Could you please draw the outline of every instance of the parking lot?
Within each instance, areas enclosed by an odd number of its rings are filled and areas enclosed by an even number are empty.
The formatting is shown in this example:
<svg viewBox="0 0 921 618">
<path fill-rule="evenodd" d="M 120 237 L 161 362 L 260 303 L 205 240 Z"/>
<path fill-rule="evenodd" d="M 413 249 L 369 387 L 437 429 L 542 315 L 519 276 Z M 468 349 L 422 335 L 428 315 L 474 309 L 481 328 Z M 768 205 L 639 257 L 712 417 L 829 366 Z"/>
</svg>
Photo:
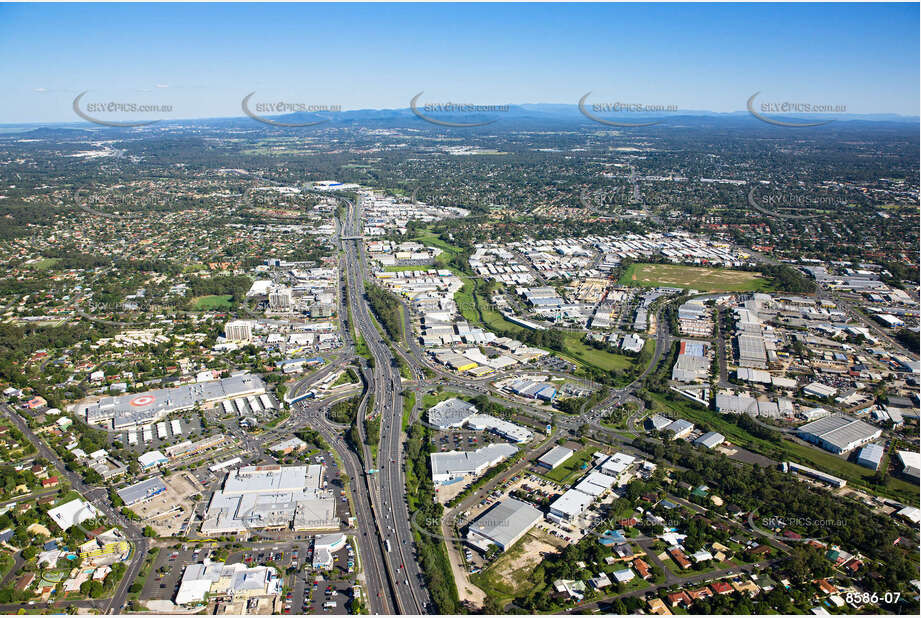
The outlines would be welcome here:
<svg viewBox="0 0 921 618">
<path fill-rule="evenodd" d="M 343 615 L 348 614 L 348 605 L 351 601 L 353 585 L 349 581 L 332 581 L 319 576 L 314 577 L 308 574 L 295 576 L 291 592 L 287 593 L 284 600 L 283 614 L 324 614 Z"/>
<path fill-rule="evenodd" d="M 178 588 L 185 566 L 201 561 L 210 556 L 212 550 L 207 548 L 192 548 L 175 550 L 167 548 L 162 548 L 145 583 L 140 599 L 172 600 Z"/>
<path fill-rule="evenodd" d="M 203 436 L 200 420 L 197 416 L 190 415 L 185 417 L 169 417 L 165 419 L 167 430 L 167 437 L 159 439 L 155 423 L 151 428 L 151 440 L 143 441 L 143 432 L 140 428 L 132 430 L 137 436 L 137 444 L 130 445 L 128 439 L 128 429 L 109 433 L 109 443 L 118 441 L 125 447 L 139 454 L 152 450 L 163 450 L 168 446 L 178 444 L 186 440 L 194 440 Z M 181 434 L 173 434 L 170 421 L 174 418 L 180 421 L 181 429 Z"/>
</svg>

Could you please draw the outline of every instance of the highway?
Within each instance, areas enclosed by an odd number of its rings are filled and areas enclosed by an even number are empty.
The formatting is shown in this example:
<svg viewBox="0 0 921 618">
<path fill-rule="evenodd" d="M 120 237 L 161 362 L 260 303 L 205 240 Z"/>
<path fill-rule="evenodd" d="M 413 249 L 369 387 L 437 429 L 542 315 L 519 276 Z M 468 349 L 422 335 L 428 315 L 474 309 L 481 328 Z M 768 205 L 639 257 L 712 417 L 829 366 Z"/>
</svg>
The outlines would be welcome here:
<svg viewBox="0 0 921 618">
<path fill-rule="evenodd" d="M 359 410 L 358 419 L 359 434 L 364 443 L 364 418 L 381 417 L 378 463 L 373 461 L 370 448 L 362 443 L 363 461 L 368 469 L 375 468 L 379 471 L 365 476 L 370 490 L 370 512 L 364 515 L 373 517 L 380 533 L 380 541 L 383 548 L 385 569 L 391 582 L 396 603 L 396 614 L 423 614 L 429 607 L 429 600 L 415 555 L 415 548 L 405 496 L 405 482 L 403 474 L 403 454 L 401 378 L 390 349 L 375 325 L 365 298 L 364 287 L 366 272 L 360 235 L 361 206 L 347 200 L 347 212 L 340 224 L 340 237 L 351 238 L 341 240 L 348 302 L 352 318 L 374 361 L 370 381 L 374 405 L 369 411 L 364 404 Z M 385 548 L 389 541 L 390 552 Z"/>
</svg>

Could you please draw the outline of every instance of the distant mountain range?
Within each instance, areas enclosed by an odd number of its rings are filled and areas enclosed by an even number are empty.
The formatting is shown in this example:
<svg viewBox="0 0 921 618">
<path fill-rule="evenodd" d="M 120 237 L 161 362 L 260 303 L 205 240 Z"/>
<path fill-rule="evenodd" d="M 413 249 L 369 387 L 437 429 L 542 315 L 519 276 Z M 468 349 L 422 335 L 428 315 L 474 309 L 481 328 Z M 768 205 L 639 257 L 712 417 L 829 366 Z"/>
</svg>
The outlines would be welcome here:
<svg viewBox="0 0 921 618">
<path fill-rule="evenodd" d="M 586 126 L 606 127 L 586 117 L 575 104 L 536 104 L 509 105 L 507 111 L 464 113 L 425 112 L 420 106 L 419 111 L 427 116 L 448 122 L 463 123 L 474 123 L 493 120 L 488 126 L 491 130 L 510 128 L 519 129 Z M 395 109 L 365 109 L 319 114 L 299 112 L 265 117 L 273 121 L 292 124 L 312 122 L 324 118 L 330 120 L 316 127 L 360 125 L 376 128 L 436 127 L 426 123 L 409 108 Z M 754 123 L 769 126 L 753 117 L 747 110 L 725 113 L 702 110 L 681 110 L 674 112 L 642 113 L 627 112 L 611 113 L 594 112 L 587 106 L 590 112 L 606 120 L 627 123 L 659 122 L 655 126 L 663 128 L 669 125 L 730 128 Z M 14 132 L 21 137 L 27 131 L 30 137 L 81 137 L 95 134 L 102 130 L 135 132 L 131 129 L 104 127 L 81 121 L 52 123 L 12 123 L 0 124 L 0 136 Z M 887 125 L 918 125 L 921 120 L 918 116 L 906 116 L 895 114 L 842 114 L 764 114 L 773 119 L 791 122 L 810 122 L 834 120 L 836 124 L 846 122 L 868 127 L 872 124 Z M 190 119 L 165 119 L 152 126 L 179 126 L 192 124 L 216 128 L 260 126 L 256 121 L 245 116 Z"/>
</svg>

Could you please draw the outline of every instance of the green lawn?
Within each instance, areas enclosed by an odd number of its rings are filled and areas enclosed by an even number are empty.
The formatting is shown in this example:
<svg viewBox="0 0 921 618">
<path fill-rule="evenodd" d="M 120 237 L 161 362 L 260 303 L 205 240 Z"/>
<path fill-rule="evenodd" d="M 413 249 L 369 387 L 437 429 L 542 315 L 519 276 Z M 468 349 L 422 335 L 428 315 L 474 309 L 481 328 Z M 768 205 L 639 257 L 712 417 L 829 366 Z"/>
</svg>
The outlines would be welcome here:
<svg viewBox="0 0 921 618">
<path fill-rule="evenodd" d="M 668 264 L 636 264 L 630 265 L 619 281 L 620 285 L 648 287 L 671 287 L 704 291 L 727 291 L 732 292 L 755 291 L 770 291 L 771 284 L 757 273 L 716 268 L 709 268 Z"/>
<path fill-rule="evenodd" d="M 593 453 L 596 449 L 592 448 L 585 448 L 576 452 L 566 461 L 556 468 L 542 475 L 547 478 L 562 484 L 569 484 L 578 476 L 584 473 L 582 466 L 590 461 Z"/>
<path fill-rule="evenodd" d="M 445 400 L 455 397 L 463 400 L 464 396 L 457 393 L 447 392 L 442 392 L 440 393 L 426 393 L 423 397 L 421 405 L 422 410 L 426 411 L 438 403 Z"/>
<path fill-rule="evenodd" d="M 200 310 L 229 309 L 233 306 L 231 302 L 232 295 L 209 295 L 194 298 L 193 308 Z"/>
<path fill-rule="evenodd" d="M 46 270 L 50 268 L 56 264 L 61 261 L 61 258 L 44 258 L 33 263 L 28 265 L 29 268 L 36 270 Z"/>
<path fill-rule="evenodd" d="M 408 428 L 410 417 L 415 404 L 416 396 L 415 392 L 408 392 L 403 398 L 402 427 L 404 431 Z"/>
<path fill-rule="evenodd" d="M 606 351 L 597 349 L 584 343 L 579 334 L 565 334 L 565 341 L 566 353 L 585 364 L 594 366 L 605 371 L 618 370 L 622 371 L 631 367 L 635 361 L 633 357 L 611 353 Z M 646 342 L 648 345 L 652 340 Z"/>
</svg>

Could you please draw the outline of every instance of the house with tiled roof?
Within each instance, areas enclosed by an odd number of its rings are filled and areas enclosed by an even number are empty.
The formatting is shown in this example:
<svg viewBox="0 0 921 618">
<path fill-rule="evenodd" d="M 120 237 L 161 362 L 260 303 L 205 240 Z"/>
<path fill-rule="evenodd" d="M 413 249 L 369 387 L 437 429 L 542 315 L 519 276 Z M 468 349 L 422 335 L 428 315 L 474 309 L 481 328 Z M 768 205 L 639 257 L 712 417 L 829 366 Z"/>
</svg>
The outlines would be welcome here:
<svg viewBox="0 0 921 618">
<path fill-rule="evenodd" d="M 658 615 L 672 615 L 672 613 L 661 599 L 657 598 L 653 598 L 648 601 L 649 608 L 652 613 Z"/>
<path fill-rule="evenodd" d="M 691 567 L 691 563 L 690 562 L 682 551 L 677 547 L 672 548 L 667 551 L 671 557 L 679 567 L 683 569 L 687 569 Z"/>
<path fill-rule="evenodd" d="M 673 608 L 683 605 L 686 607 L 690 606 L 693 599 L 683 590 L 677 592 L 668 594 L 667 597 L 670 605 Z"/>
<path fill-rule="evenodd" d="M 825 594 L 834 594 L 837 592 L 837 588 L 825 579 L 824 578 L 818 580 L 815 582 L 821 591 Z"/>
<path fill-rule="evenodd" d="M 689 590 L 688 594 L 691 599 L 695 601 L 701 599 L 709 598 L 713 596 L 713 592 L 708 586 L 704 586 L 694 590 Z"/>
<path fill-rule="evenodd" d="M 717 581 L 710 584 L 710 587 L 714 593 L 721 595 L 731 594 L 733 590 L 732 586 L 728 583 L 724 581 Z"/>
<path fill-rule="evenodd" d="M 760 593 L 760 588 L 753 582 L 749 580 L 733 583 L 732 585 L 735 590 L 741 593 L 747 593 L 751 597 L 753 597 Z"/>
</svg>

